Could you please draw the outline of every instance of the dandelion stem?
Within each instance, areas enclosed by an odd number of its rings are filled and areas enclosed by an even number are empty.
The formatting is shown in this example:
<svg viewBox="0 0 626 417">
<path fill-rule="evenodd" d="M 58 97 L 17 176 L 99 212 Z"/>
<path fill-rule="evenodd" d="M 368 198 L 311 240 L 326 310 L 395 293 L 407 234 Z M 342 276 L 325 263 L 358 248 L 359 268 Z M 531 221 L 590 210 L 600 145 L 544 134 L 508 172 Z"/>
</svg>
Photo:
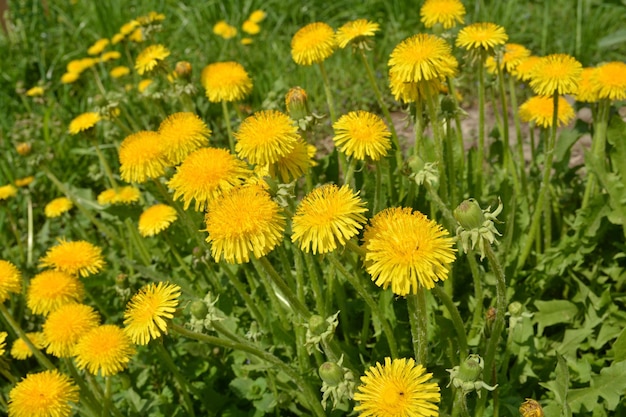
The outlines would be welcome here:
<svg viewBox="0 0 626 417">
<path fill-rule="evenodd" d="M 334 105 L 334 101 L 327 72 L 323 63 L 324 62 L 319 62 L 319 66 L 322 78 L 330 116 L 332 123 L 336 122 L 337 119 Z"/>
<path fill-rule="evenodd" d="M 409 319 L 411 330 L 413 348 L 416 362 L 426 368 L 428 357 L 428 316 L 425 289 L 419 284 L 415 294 L 409 294 L 406 296 L 408 308 Z"/>
<path fill-rule="evenodd" d="M 73 380 L 77 383 L 80 389 L 80 393 L 82 396 L 81 402 L 84 404 L 91 414 L 95 416 L 102 415 L 102 408 L 100 404 L 93 394 L 93 387 L 89 388 L 83 377 L 79 373 L 75 367 L 73 363 L 71 358 L 64 358 L 64 362 L 68 371 L 71 375 Z"/>
<path fill-rule="evenodd" d="M 448 201 L 448 188 L 446 170 L 446 161 L 444 157 L 443 141 L 443 137 L 441 125 L 441 121 L 438 114 L 438 103 L 436 93 L 433 91 L 427 91 L 428 99 L 426 100 L 427 108 L 429 115 L 430 121 L 434 135 L 435 150 L 437 158 L 437 163 L 439 174 L 439 189 L 442 194 L 442 198 L 444 202 Z"/>
<path fill-rule="evenodd" d="M 27 267 L 31 267 L 33 263 L 34 232 L 33 213 L 33 208 L 32 197 L 30 193 L 27 193 L 27 258 Z"/>
<path fill-rule="evenodd" d="M 331 253 L 328 258 L 335 267 L 350 283 L 354 287 L 361 298 L 363 298 L 371 310 L 373 315 L 377 317 L 381 323 L 381 326 L 388 342 L 392 358 L 398 358 L 397 344 L 391 327 L 387 319 L 376 302 L 369 293 L 368 291 L 358 278 L 346 270 L 342 263 L 337 259 L 335 255 Z"/>
<path fill-rule="evenodd" d="M 516 142 L 518 154 L 518 160 L 521 183 L 522 194 L 526 194 L 528 192 L 528 188 L 526 176 L 526 166 L 523 145 L 523 139 L 520 122 L 518 109 L 516 89 L 513 77 L 509 76 L 508 80 L 509 82 L 509 90 L 512 112 L 514 121 L 516 136 Z"/>
<path fill-rule="evenodd" d="M 413 152 L 414 155 L 419 156 L 420 149 L 423 138 L 424 123 L 423 116 L 423 109 L 421 100 L 417 100 L 415 103 L 415 121 L 414 125 L 415 135 L 415 142 Z"/>
<path fill-rule="evenodd" d="M 454 104 L 454 110 L 455 108 L 454 116 L 456 129 L 455 130 L 460 157 L 458 163 L 458 167 L 457 172 L 461 172 L 461 178 L 464 179 L 466 161 L 465 160 L 465 147 L 463 135 L 463 131 L 460 119 L 460 107 L 459 103 L 457 99 L 456 89 L 453 82 L 451 78 L 447 77 L 447 83 L 449 91 L 449 95 Z"/>
<path fill-rule="evenodd" d="M 465 326 L 459 312 L 452 299 L 448 293 L 436 285 L 433 289 L 434 294 L 440 299 L 450 314 L 451 319 L 456 332 L 458 347 L 459 345 L 459 351 L 460 361 L 463 361 L 469 355 Z"/>
<path fill-rule="evenodd" d="M 311 315 L 305 305 L 300 302 L 300 301 L 280 276 L 266 257 L 262 257 L 259 259 L 253 259 L 253 263 L 256 265 L 260 264 L 262 267 L 268 274 L 273 283 L 287 300 L 293 310 L 306 319 Z"/>
<path fill-rule="evenodd" d="M 475 304 L 472 318 L 470 331 L 468 337 L 470 341 L 476 336 L 481 327 L 480 323 L 483 315 L 483 299 L 482 278 L 480 274 L 474 252 L 470 250 L 467 253 L 467 258 L 472 276 L 474 287 L 474 292 Z"/>
<path fill-rule="evenodd" d="M 180 393 L 182 394 L 185 405 L 190 416 L 195 417 L 195 414 L 192 401 L 187 390 L 189 384 L 187 380 L 183 377 L 168 351 L 167 351 L 163 345 L 162 340 L 160 340 L 155 343 L 157 346 L 157 353 L 165 364 L 170 370 L 179 387 Z"/>
<path fill-rule="evenodd" d="M 231 126 L 231 122 L 227 102 L 223 100 L 221 103 L 222 103 L 222 108 L 226 127 L 229 141 L 230 150 L 232 154 L 235 154 L 235 146 L 234 139 Z"/>
<path fill-rule="evenodd" d="M 597 109 L 597 117 L 594 117 L 594 133 L 592 143 L 591 157 L 598 166 L 600 172 L 605 172 L 606 146 L 606 135 L 610 110 L 610 99 L 604 99 L 599 102 Z M 590 200 L 594 193 L 597 184 L 597 180 L 596 176 L 592 170 L 589 170 L 581 208 L 585 208 L 589 205 Z"/>
<path fill-rule="evenodd" d="M 485 71 L 484 67 L 485 57 L 485 51 L 481 50 L 480 55 L 478 72 L 479 80 L 478 92 L 479 94 L 479 118 L 478 137 L 477 162 L 475 166 L 475 182 L 477 191 L 475 195 L 480 196 L 482 195 L 483 181 L 483 168 L 484 164 L 485 122 Z"/>
<path fill-rule="evenodd" d="M 111 187 L 117 192 L 118 187 L 117 183 L 114 178 L 111 170 L 108 163 L 105 158 L 101 150 L 97 140 L 95 137 L 92 137 L 92 142 L 97 154 L 101 164 L 105 172 L 105 174 L 110 183 Z"/>
</svg>

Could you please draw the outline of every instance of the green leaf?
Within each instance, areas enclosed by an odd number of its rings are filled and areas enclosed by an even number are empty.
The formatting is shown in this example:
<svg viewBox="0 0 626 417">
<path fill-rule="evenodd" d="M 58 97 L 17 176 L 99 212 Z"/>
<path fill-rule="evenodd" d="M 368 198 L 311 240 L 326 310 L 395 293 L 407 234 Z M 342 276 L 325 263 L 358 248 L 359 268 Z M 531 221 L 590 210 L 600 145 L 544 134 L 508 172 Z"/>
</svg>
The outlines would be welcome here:
<svg viewBox="0 0 626 417">
<path fill-rule="evenodd" d="M 545 383 L 539 383 L 543 386 L 548 389 L 554 394 L 556 402 L 561 406 L 561 416 L 565 416 L 568 417 L 572 415 L 568 401 L 569 372 L 567 363 L 563 356 L 557 354 L 557 363 L 555 371 L 555 379 Z"/>
<path fill-rule="evenodd" d="M 619 362 L 615 362 L 609 367 L 603 368 L 599 375 L 593 376 L 590 386 L 591 387 L 571 390 L 569 396 L 571 408 L 575 412 L 580 412 L 583 406 L 588 412 L 594 409 L 598 406 L 599 398 L 605 399 L 608 410 L 615 410 L 626 387 L 626 360 Z"/>
<path fill-rule="evenodd" d="M 597 45 L 599 49 L 605 49 L 613 47 L 613 46 L 623 44 L 626 40 L 626 29 L 620 29 L 608 35 L 603 37 L 598 40 Z"/>
<path fill-rule="evenodd" d="M 572 302 L 565 300 L 538 301 L 534 303 L 539 312 L 534 313 L 534 318 L 538 326 L 538 334 L 541 335 L 545 327 L 560 323 L 570 323 L 576 314 L 577 314 L 578 310 L 577 306 Z"/>
<path fill-rule="evenodd" d="M 626 328 L 622 330 L 622 331 L 614 343 L 612 347 L 615 362 L 620 362 L 626 359 Z"/>
</svg>

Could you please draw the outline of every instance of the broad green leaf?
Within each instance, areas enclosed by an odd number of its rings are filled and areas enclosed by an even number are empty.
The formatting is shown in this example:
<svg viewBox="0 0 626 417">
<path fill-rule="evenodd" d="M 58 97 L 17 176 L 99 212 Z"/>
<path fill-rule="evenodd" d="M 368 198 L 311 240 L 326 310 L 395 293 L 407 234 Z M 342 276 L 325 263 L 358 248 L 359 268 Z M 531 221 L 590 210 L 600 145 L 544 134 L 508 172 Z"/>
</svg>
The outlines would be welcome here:
<svg viewBox="0 0 626 417">
<path fill-rule="evenodd" d="M 615 410 L 626 388 L 626 360 L 619 362 L 615 362 L 609 367 L 601 369 L 600 375 L 593 376 L 590 386 L 591 387 L 571 390 L 569 394 L 570 404 L 574 412 L 580 412 L 583 405 L 587 411 L 595 409 L 598 405 L 599 398 L 605 399 L 608 410 Z"/>
<path fill-rule="evenodd" d="M 626 328 L 622 330 L 622 331 L 616 340 L 613 344 L 612 348 L 615 362 L 620 362 L 626 359 Z"/>
<path fill-rule="evenodd" d="M 538 334 L 541 335 L 545 327 L 560 323 L 570 323 L 579 310 L 574 303 L 566 300 L 539 301 L 539 300 L 534 303 L 538 311 L 534 314 L 534 318 L 538 326 Z"/>
<path fill-rule="evenodd" d="M 598 40 L 597 45 L 599 49 L 606 49 L 626 42 L 626 29 L 620 29 L 608 35 L 603 37 Z"/>
<path fill-rule="evenodd" d="M 556 402 L 560 405 L 561 411 L 561 416 L 568 417 L 572 415 L 568 401 L 569 372 L 567 362 L 562 355 L 557 354 L 557 363 L 555 371 L 555 379 L 545 383 L 541 383 L 539 384 L 549 389 L 554 394 Z"/>
<path fill-rule="evenodd" d="M 577 351 L 580 347 L 581 343 L 593 334 L 593 329 L 584 327 L 586 328 L 580 329 L 568 329 L 565 331 L 565 335 L 562 342 L 556 349 L 559 354 L 567 356 L 575 356 Z"/>
</svg>

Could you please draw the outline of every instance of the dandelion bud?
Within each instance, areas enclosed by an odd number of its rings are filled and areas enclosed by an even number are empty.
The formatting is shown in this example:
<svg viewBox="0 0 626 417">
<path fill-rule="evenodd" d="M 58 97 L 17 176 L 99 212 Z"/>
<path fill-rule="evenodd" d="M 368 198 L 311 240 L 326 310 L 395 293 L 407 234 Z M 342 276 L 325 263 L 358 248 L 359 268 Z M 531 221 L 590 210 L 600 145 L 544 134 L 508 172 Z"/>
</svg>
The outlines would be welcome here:
<svg viewBox="0 0 626 417">
<path fill-rule="evenodd" d="M 472 382 L 477 381 L 480 377 L 482 373 L 484 367 L 483 360 L 480 356 L 475 354 L 471 354 L 463 363 L 461 363 L 457 377 L 466 382 Z"/>
<path fill-rule="evenodd" d="M 487 311 L 485 317 L 486 321 L 485 326 L 485 332 L 486 336 L 490 337 L 491 336 L 491 332 L 496 316 L 496 308 L 492 307 L 490 307 Z"/>
<path fill-rule="evenodd" d="M 128 278 L 126 274 L 121 273 L 116 276 L 115 280 L 115 284 L 118 288 L 123 289 L 127 289 L 129 286 Z"/>
<path fill-rule="evenodd" d="M 308 323 L 310 331 L 315 335 L 318 336 L 322 335 L 328 328 L 328 323 L 322 316 L 316 315 L 312 315 L 309 319 L 309 323 Z"/>
<path fill-rule="evenodd" d="M 485 220 L 483 212 L 476 200 L 472 199 L 469 199 L 462 202 L 453 212 L 455 218 L 464 229 L 468 230 L 480 228 L 483 224 Z"/>
<path fill-rule="evenodd" d="M 305 90 L 298 86 L 297 86 L 290 89 L 287 93 L 285 97 L 286 108 L 289 115 L 292 119 L 297 120 L 303 119 L 310 115 L 308 104 L 307 94 Z"/>
<path fill-rule="evenodd" d="M 192 72 L 192 68 L 191 64 L 187 61 L 180 61 L 176 63 L 175 68 L 175 73 L 176 73 L 178 77 L 185 79 L 190 79 L 191 77 Z"/>
<path fill-rule="evenodd" d="M 521 417 L 544 417 L 544 413 L 542 408 L 540 404 L 533 399 L 526 399 L 526 401 L 520 406 L 519 410 Z"/>
<path fill-rule="evenodd" d="M 408 167 L 410 168 L 411 172 L 416 173 L 422 171 L 425 166 L 425 161 L 417 155 L 413 155 L 408 158 L 407 163 Z"/>
<path fill-rule="evenodd" d="M 524 309 L 523 305 L 519 302 L 516 301 L 509 304 L 508 309 L 509 314 L 513 317 L 519 317 L 523 314 Z"/>
<path fill-rule="evenodd" d="M 452 118 L 457 110 L 457 109 L 455 101 L 448 95 L 447 95 L 442 98 L 441 103 L 441 109 L 442 113 L 447 117 L 445 118 Z"/>
<path fill-rule="evenodd" d="M 344 381 L 344 372 L 342 368 L 335 363 L 331 362 L 324 362 L 319 368 L 319 374 L 321 379 L 329 386 L 336 386 Z"/>
<path fill-rule="evenodd" d="M 192 315 L 195 319 L 202 320 L 207 316 L 208 312 L 208 308 L 204 302 L 199 300 L 195 300 L 197 301 L 192 302 L 190 309 Z"/>
<path fill-rule="evenodd" d="M 25 142 L 21 142 L 16 145 L 16 151 L 17 151 L 19 155 L 24 156 L 28 155 L 31 151 L 33 146 L 29 143 Z"/>
</svg>

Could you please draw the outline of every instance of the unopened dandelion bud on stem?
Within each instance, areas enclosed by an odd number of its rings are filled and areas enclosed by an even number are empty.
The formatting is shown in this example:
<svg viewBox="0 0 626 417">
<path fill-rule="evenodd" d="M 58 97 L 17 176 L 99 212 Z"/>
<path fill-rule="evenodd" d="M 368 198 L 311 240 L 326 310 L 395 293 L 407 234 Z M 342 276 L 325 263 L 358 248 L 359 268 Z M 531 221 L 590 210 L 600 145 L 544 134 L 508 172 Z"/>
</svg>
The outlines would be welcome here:
<svg viewBox="0 0 626 417">
<path fill-rule="evenodd" d="M 335 363 L 331 362 L 324 362 L 319 368 L 319 375 L 324 383 L 330 386 L 336 386 L 341 383 L 344 379 L 344 370 L 340 366 Z"/>
<path fill-rule="evenodd" d="M 519 411 L 521 417 L 544 417 L 544 413 L 542 408 L 540 404 L 536 400 L 532 399 L 526 399 L 526 401 L 520 406 Z"/>
<path fill-rule="evenodd" d="M 176 73 L 178 77 L 188 80 L 191 78 L 192 72 L 192 68 L 191 64 L 187 61 L 178 61 L 175 66 L 175 73 Z"/>
<path fill-rule="evenodd" d="M 312 315 L 309 320 L 309 329 L 314 335 L 319 336 L 323 334 L 328 328 L 328 324 L 325 319 L 321 316 L 317 315 Z"/>
<path fill-rule="evenodd" d="M 463 228 L 468 230 L 478 228 L 480 228 L 485 220 L 485 218 L 479 204 L 473 199 L 469 199 L 462 202 L 453 212 L 455 218 Z"/>
<path fill-rule="evenodd" d="M 208 312 L 208 308 L 204 302 L 200 300 L 193 301 L 190 307 L 190 310 L 193 317 L 199 320 L 203 319 L 207 316 Z"/>
<path fill-rule="evenodd" d="M 298 86 L 291 88 L 287 93 L 285 97 L 285 102 L 287 111 L 290 117 L 295 120 L 305 119 L 306 117 L 310 115 L 310 109 L 309 111 L 307 92 L 302 88 Z"/>
</svg>

